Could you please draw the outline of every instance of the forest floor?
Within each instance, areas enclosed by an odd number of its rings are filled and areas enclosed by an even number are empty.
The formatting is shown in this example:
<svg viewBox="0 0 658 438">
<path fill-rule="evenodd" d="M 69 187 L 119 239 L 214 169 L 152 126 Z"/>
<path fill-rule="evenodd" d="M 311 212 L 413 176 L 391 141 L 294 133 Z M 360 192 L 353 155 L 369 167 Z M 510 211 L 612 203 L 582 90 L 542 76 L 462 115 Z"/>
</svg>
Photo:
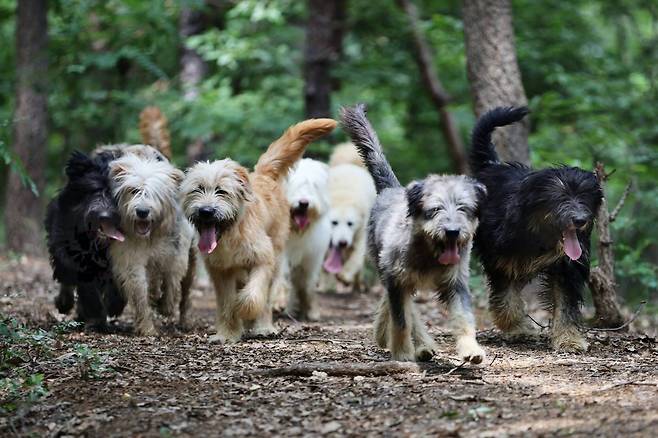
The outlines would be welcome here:
<svg viewBox="0 0 658 438">
<path fill-rule="evenodd" d="M 658 427 L 658 344 L 655 337 L 640 333 L 588 332 L 591 348 L 585 355 L 552 352 L 546 337 L 509 345 L 480 313 L 478 338 L 489 354 L 483 366 L 459 366 L 452 340 L 444 326 L 445 316 L 430 296 L 420 300 L 420 307 L 440 350 L 434 361 L 419 365 L 390 362 L 388 353 L 374 345 L 371 335 L 371 318 L 380 290 L 368 294 L 324 293 L 319 296 L 322 319 L 319 323 L 301 323 L 283 315 L 276 321 L 280 331 L 276 339 L 254 339 L 227 346 L 208 343 L 214 312 L 214 298 L 207 286 L 195 288 L 192 331 L 182 334 L 171 324 L 161 324 L 161 337 L 141 338 L 131 336 L 129 313 L 113 324 L 117 333 L 102 335 L 75 330 L 53 334 L 45 355 L 32 350 L 19 366 L 25 375 L 42 373 L 46 395 L 16 402 L 13 409 L 0 415 L 0 436 L 243 436 L 360 435 L 415 436 L 621 436 L 654 436 Z M 56 289 L 45 260 L 0 260 L 0 314 L 25 323 L 27 327 L 53 330 L 63 325 L 52 304 Z M 0 399 L 6 398 L 8 389 L 0 387 Z M 42 338 L 32 336 L 35 347 Z"/>
</svg>

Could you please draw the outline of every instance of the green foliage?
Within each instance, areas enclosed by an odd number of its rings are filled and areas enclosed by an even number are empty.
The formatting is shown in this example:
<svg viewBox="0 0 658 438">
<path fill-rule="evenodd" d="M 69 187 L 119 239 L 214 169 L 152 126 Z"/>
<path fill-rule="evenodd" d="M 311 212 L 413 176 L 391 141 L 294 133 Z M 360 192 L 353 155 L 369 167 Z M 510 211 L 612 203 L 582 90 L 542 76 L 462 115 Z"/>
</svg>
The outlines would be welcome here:
<svg viewBox="0 0 658 438">
<path fill-rule="evenodd" d="M 81 379 L 86 380 L 94 379 L 95 380 L 100 379 L 114 372 L 114 371 L 108 364 L 109 359 L 107 355 L 99 352 L 91 348 L 85 344 L 76 344 L 74 347 L 74 359 Z"/>
</svg>

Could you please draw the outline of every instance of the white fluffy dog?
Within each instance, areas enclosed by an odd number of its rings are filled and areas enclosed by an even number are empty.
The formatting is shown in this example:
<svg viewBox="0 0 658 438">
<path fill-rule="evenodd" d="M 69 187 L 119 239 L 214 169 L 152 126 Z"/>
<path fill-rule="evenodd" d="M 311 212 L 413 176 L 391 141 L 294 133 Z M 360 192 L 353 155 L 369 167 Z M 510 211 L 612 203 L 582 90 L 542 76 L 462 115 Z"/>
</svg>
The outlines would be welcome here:
<svg viewBox="0 0 658 438">
<path fill-rule="evenodd" d="M 306 158 L 297 163 L 287 180 L 286 196 L 290 207 L 291 232 L 286 247 L 286 254 L 290 283 L 288 311 L 300 319 L 317 320 L 319 316 L 315 303 L 315 292 L 322 267 L 323 257 L 330 240 L 330 227 L 327 213 L 329 209 L 328 186 L 328 166 L 321 162 Z"/>
<path fill-rule="evenodd" d="M 183 180 L 183 173 L 165 160 L 157 160 L 155 150 L 150 154 L 140 154 L 126 153 L 120 158 L 110 163 L 110 177 L 114 195 L 117 199 L 121 218 L 121 225 L 126 237 L 124 244 L 110 246 L 113 274 L 135 311 L 135 332 L 139 335 L 154 335 L 155 330 L 150 311 L 150 301 L 157 301 L 160 312 L 165 316 L 174 315 L 176 302 L 180 301 L 180 319 L 184 326 L 186 317 L 189 287 L 193 273 L 194 257 L 193 241 L 194 231 L 186 219 L 177 201 L 179 183 Z M 153 149 L 143 145 L 140 150 L 144 148 Z"/>
<path fill-rule="evenodd" d="M 364 266 L 366 253 L 366 231 L 369 214 L 377 194 L 373 180 L 368 171 L 360 165 L 354 163 L 362 163 L 356 148 L 349 143 L 338 146 L 332 155 L 330 162 L 332 166 L 329 170 L 329 186 L 330 208 L 329 217 L 331 230 L 328 250 L 324 264 L 324 269 L 328 272 L 336 275 L 337 280 L 351 285 L 355 289 L 361 289 L 361 274 Z"/>
</svg>

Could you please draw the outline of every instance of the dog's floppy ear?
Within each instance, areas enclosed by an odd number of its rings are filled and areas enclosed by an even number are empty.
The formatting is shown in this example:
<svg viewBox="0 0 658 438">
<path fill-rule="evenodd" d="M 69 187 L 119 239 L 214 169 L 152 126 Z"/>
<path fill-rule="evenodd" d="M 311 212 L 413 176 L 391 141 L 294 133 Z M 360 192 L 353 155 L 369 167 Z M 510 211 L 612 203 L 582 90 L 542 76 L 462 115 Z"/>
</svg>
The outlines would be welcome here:
<svg viewBox="0 0 658 438">
<path fill-rule="evenodd" d="M 244 201 L 250 202 L 249 201 L 253 200 L 253 194 L 250 182 L 249 181 L 248 171 L 243 167 L 240 166 L 236 168 L 236 174 L 240 183 L 241 189 L 242 189 L 240 194 Z"/>
<path fill-rule="evenodd" d="M 422 214 L 423 209 L 423 205 L 422 200 L 424 188 L 424 183 L 421 181 L 413 181 L 406 189 L 406 194 L 408 206 L 408 217 L 417 217 Z"/>
<path fill-rule="evenodd" d="M 67 162 L 65 172 L 68 178 L 71 179 L 79 177 L 92 170 L 96 168 L 96 165 L 92 159 L 85 154 L 77 150 L 73 151 Z"/>
</svg>

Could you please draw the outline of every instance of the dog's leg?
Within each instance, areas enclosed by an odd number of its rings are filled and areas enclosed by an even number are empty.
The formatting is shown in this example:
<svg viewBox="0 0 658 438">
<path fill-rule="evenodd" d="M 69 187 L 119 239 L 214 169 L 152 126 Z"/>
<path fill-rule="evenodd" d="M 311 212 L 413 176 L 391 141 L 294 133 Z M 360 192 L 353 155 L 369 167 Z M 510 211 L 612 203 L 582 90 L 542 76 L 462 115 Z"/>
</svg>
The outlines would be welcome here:
<svg viewBox="0 0 658 438">
<path fill-rule="evenodd" d="M 458 280 L 445 291 L 441 291 L 440 298 L 447 303 L 450 316 L 449 324 L 456 341 L 456 346 L 458 355 L 462 361 L 468 361 L 474 364 L 479 364 L 485 359 L 485 352 L 479 345 L 476 339 L 476 334 L 474 318 L 471 305 L 471 295 L 468 287 L 466 281 Z"/>
<path fill-rule="evenodd" d="M 87 329 L 89 329 L 100 332 L 105 332 L 107 329 L 106 321 L 107 315 L 106 309 L 99 288 L 99 284 L 95 283 L 78 283 L 77 289 L 78 293 L 78 318 L 84 322 Z"/>
<path fill-rule="evenodd" d="M 151 315 L 151 310 L 149 300 L 149 290 L 146 269 L 144 266 L 133 266 L 128 267 L 126 266 L 118 270 L 118 281 L 125 290 L 134 312 L 135 324 L 135 333 L 139 336 L 151 336 L 156 334 L 156 332 Z"/>
<path fill-rule="evenodd" d="M 114 281 L 110 279 L 105 283 L 104 288 L 104 301 L 107 312 L 110 317 L 118 317 L 123 311 L 127 303 L 125 297 L 122 292 L 116 285 Z"/>
<path fill-rule="evenodd" d="M 234 343 L 240 340 L 243 332 L 243 326 L 242 322 L 235 313 L 234 309 L 236 297 L 236 277 L 235 273 L 218 271 L 210 269 L 208 271 L 213 282 L 216 298 L 216 334 L 210 337 L 210 342 L 229 343 Z"/>
<path fill-rule="evenodd" d="M 287 256 L 283 253 L 279 258 L 279 263 L 272 285 L 271 297 L 273 310 L 280 311 L 285 309 L 291 292 L 290 275 L 290 270 Z"/>
<path fill-rule="evenodd" d="M 521 295 L 522 287 L 515 284 L 502 274 L 496 272 L 489 276 L 490 293 L 489 298 L 489 308 L 496 326 L 510 338 L 530 336 L 536 335 L 536 330 L 527 316 L 526 305 Z"/>
<path fill-rule="evenodd" d="M 375 339 L 378 346 L 382 348 L 389 348 L 390 323 L 391 315 L 388 297 L 384 295 L 380 300 L 376 313 L 374 328 Z"/>
<path fill-rule="evenodd" d="M 414 317 L 413 313 L 412 293 L 399 286 L 392 278 L 385 281 L 387 291 L 391 318 L 390 329 L 390 348 L 393 359 L 399 361 L 415 361 L 415 349 L 412 340 L 412 332 Z"/>
<path fill-rule="evenodd" d="M 351 253 L 345 262 L 342 271 L 338 274 L 342 282 L 350 284 L 355 291 L 359 291 L 360 284 L 357 284 L 359 275 L 363 267 L 366 251 L 366 236 L 364 232 L 355 233 L 355 240 L 354 240 Z"/>
<path fill-rule="evenodd" d="M 60 290 L 58 295 L 55 299 L 55 304 L 58 310 L 62 314 L 69 314 L 75 303 L 75 297 L 74 293 L 75 289 L 75 286 L 68 284 L 61 283 Z"/>
<path fill-rule="evenodd" d="M 548 283 L 553 309 L 553 318 L 551 336 L 553 348 L 560 351 L 583 352 L 588 349 L 588 343 L 577 327 L 581 319 L 580 306 L 582 299 L 582 290 L 584 286 L 584 280 L 575 269 L 571 268 L 565 263 L 561 263 L 560 269 L 549 273 Z"/>
<path fill-rule="evenodd" d="M 194 279 L 196 271 L 196 253 L 194 247 L 190 247 L 187 269 L 186 273 L 181 282 L 181 297 L 179 305 L 179 324 L 182 330 L 188 330 L 189 327 L 188 322 L 188 316 L 190 304 L 190 292 Z"/>
<path fill-rule="evenodd" d="M 290 296 L 288 309 L 291 314 L 295 315 L 302 320 L 315 321 L 319 320 L 319 314 L 316 304 L 316 295 L 315 290 L 321 266 L 316 260 L 311 260 L 307 263 L 314 263 L 318 266 L 308 266 L 306 262 L 301 265 L 294 268 L 291 273 L 292 289 Z"/>
<path fill-rule="evenodd" d="M 271 307 L 268 303 L 268 298 L 276 266 L 276 259 L 272 256 L 266 258 L 259 264 L 253 267 L 249 273 L 248 279 L 244 287 L 238 291 L 236 306 L 237 315 L 244 320 L 250 321 L 261 317 L 266 307 L 271 313 Z"/>
<path fill-rule="evenodd" d="M 420 315 L 416 306 L 413 300 L 409 300 L 410 312 L 413 318 L 412 323 L 412 337 L 415 349 L 415 357 L 417 361 L 428 361 L 432 359 L 437 349 L 436 344 L 428 332 L 425 323 L 420 319 Z"/>
</svg>

